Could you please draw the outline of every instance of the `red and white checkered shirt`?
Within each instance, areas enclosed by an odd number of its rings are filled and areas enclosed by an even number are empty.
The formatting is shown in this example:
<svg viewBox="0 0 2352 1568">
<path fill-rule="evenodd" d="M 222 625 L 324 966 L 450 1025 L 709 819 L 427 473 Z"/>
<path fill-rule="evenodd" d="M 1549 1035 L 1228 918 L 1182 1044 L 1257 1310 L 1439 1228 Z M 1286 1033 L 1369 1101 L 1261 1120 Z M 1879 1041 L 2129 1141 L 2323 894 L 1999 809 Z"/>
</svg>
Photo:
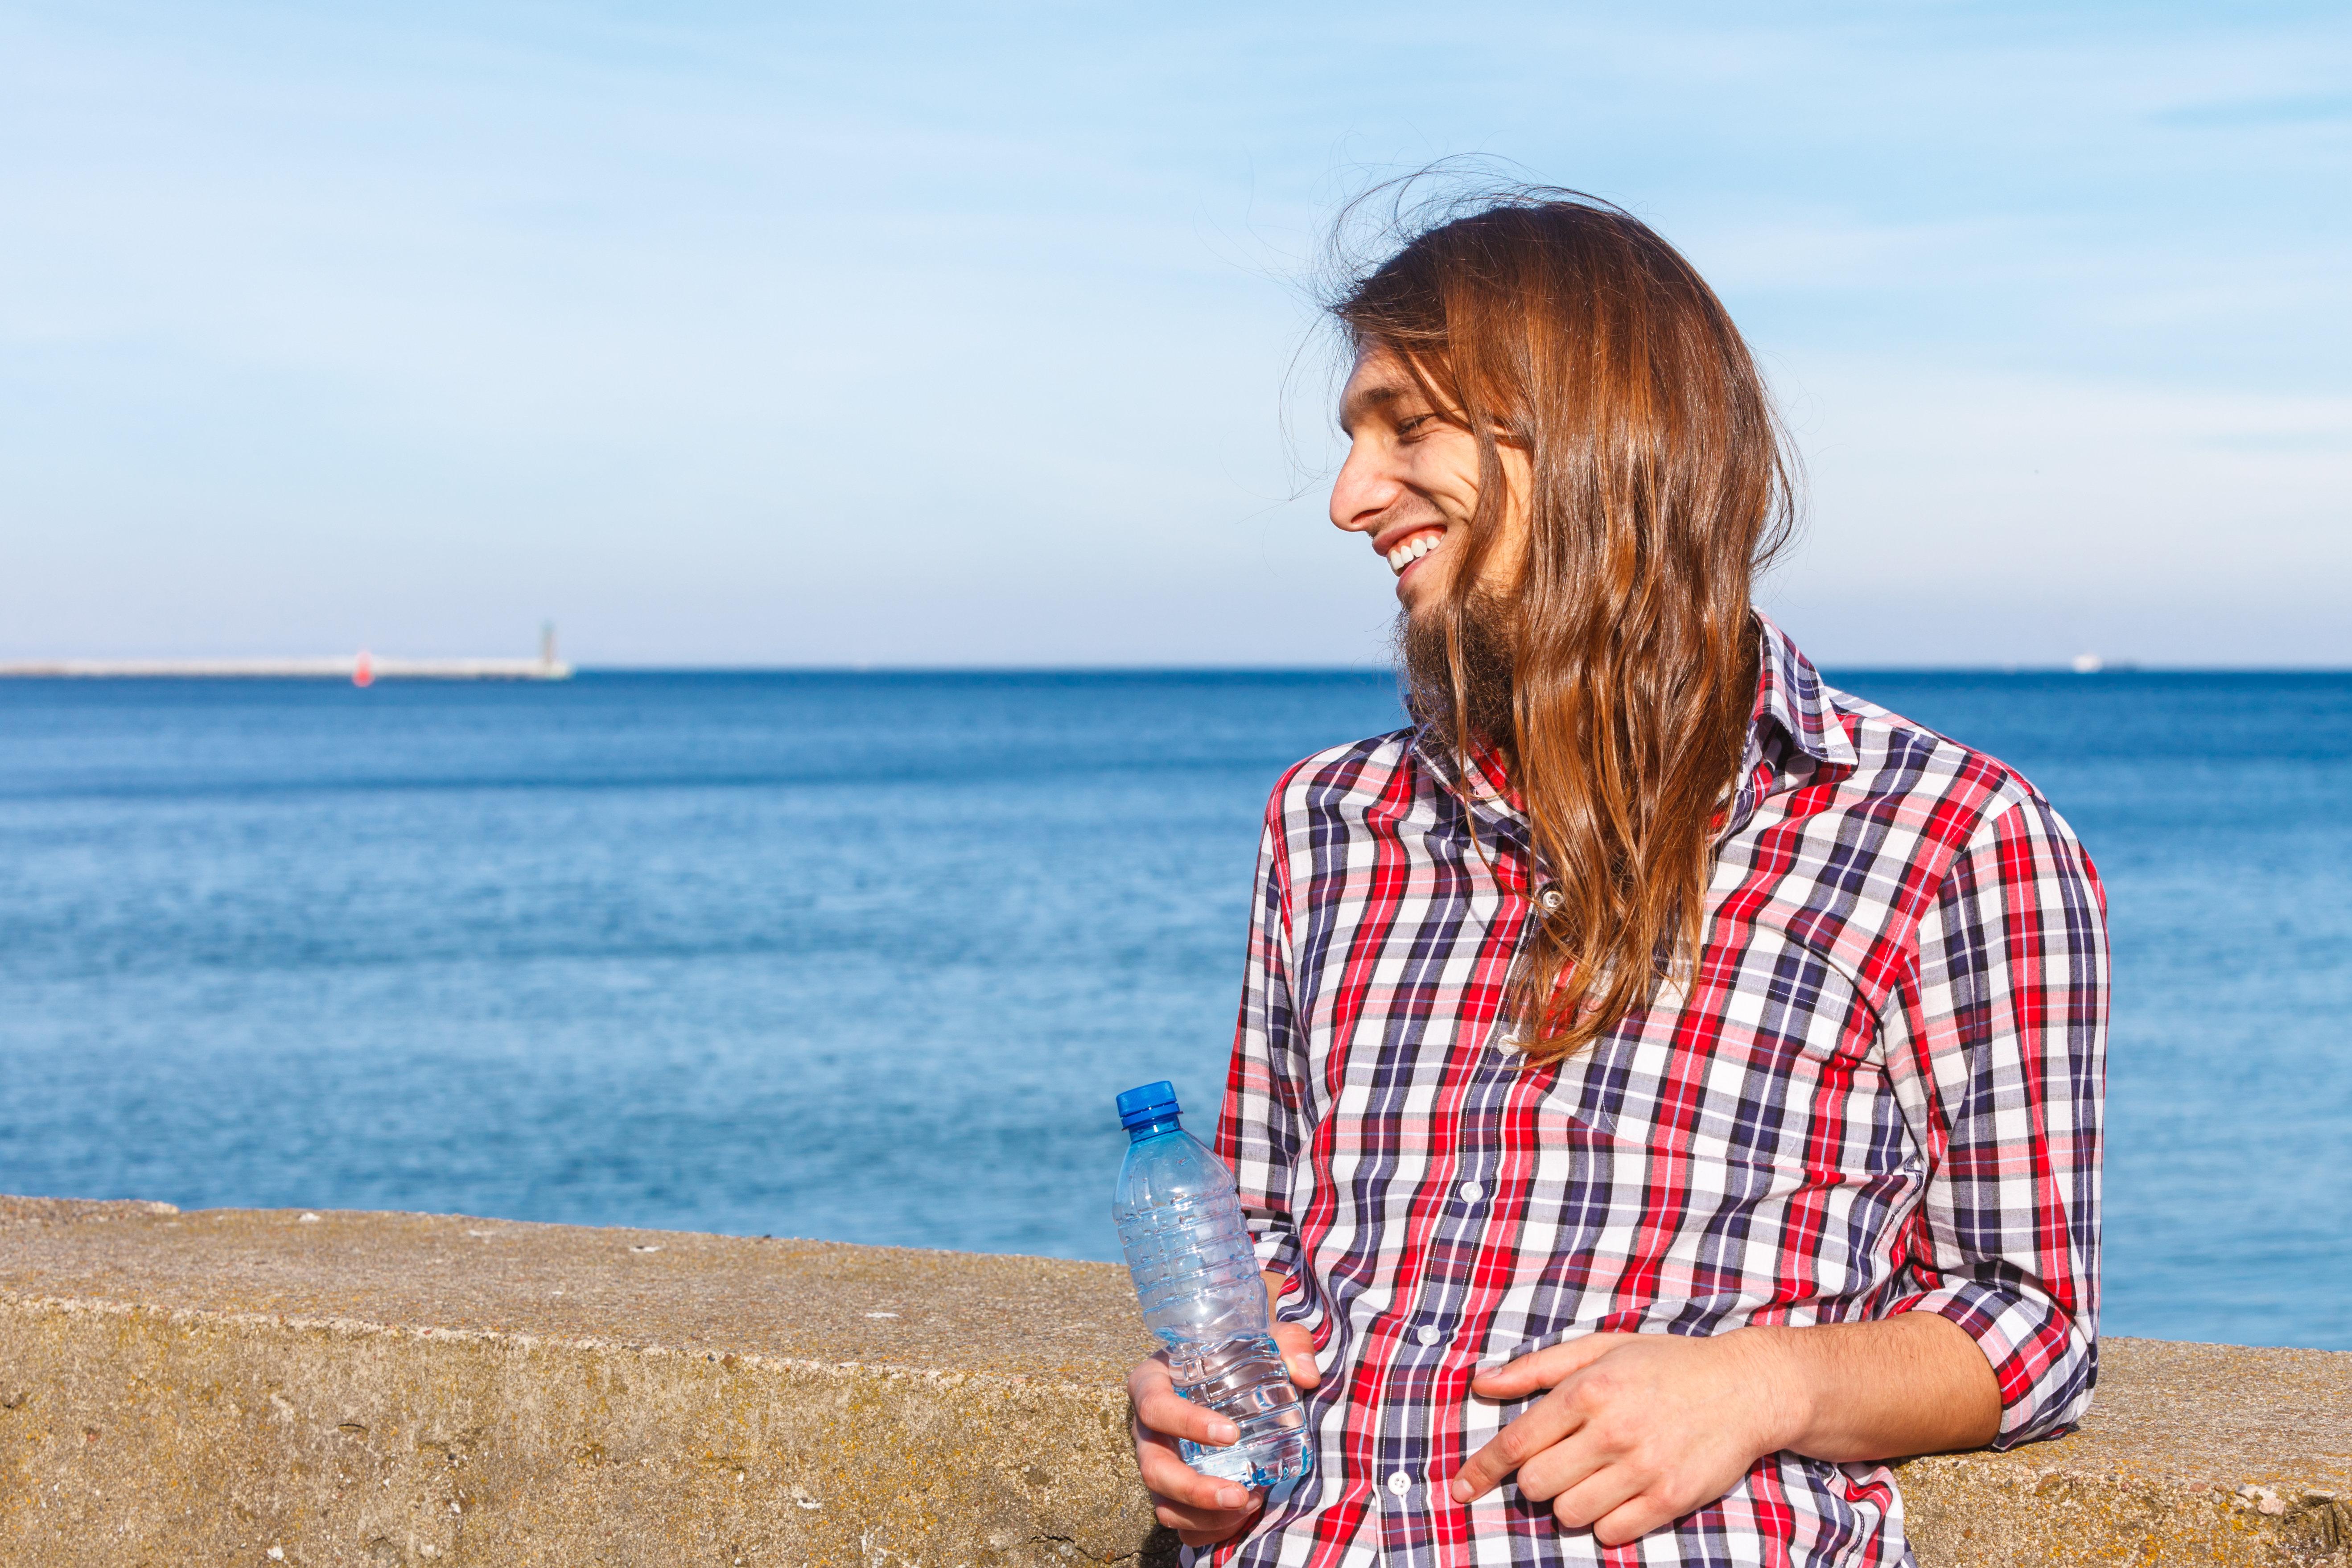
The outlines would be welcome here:
<svg viewBox="0 0 2352 1568">
<path fill-rule="evenodd" d="M 1876 1564 L 1909 1562 L 1900 1499 L 1885 1466 L 1767 1456 L 1723 1500 L 1637 1542 L 1608 1550 L 1507 1485 L 1464 1507 L 1445 1489 L 1463 1461 L 1525 1408 L 1471 1397 L 1475 1370 L 1596 1331 L 1710 1335 L 1750 1324 L 1814 1324 L 1936 1311 L 1972 1335 L 1995 1370 L 2003 1408 L 1998 1447 L 2062 1433 L 2087 1408 L 2095 1373 L 2100 1126 L 2107 971 L 2102 889 L 2074 836 L 2032 785 L 2000 763 L 1829 686 L 1779 628 L 1759 616 L 1762 669 L 1739 786 L 1718 831 L 1703 949 L 1686 990 L 1670 986 L 1574 1060 L 1529 1070 L 1498 1016 L 1537 888 L 1524 818 L 1489 777 L 1456 795 L 1410 730 L 1318 753 L 1284 776 L 1267 810 L 1244 1000 L 1219 1133 L 1265 1266 L 1290 1277 L 1280 1315 L 1312 1327 L 1325 1381 L 1308 1398 L 1319 1466 L 1241 1539 L 1216 1551 L 1221 1568 L 1349 1568 L 1372 1562 L 1453 1568 L 1561 1563 Z"/>
</svg>

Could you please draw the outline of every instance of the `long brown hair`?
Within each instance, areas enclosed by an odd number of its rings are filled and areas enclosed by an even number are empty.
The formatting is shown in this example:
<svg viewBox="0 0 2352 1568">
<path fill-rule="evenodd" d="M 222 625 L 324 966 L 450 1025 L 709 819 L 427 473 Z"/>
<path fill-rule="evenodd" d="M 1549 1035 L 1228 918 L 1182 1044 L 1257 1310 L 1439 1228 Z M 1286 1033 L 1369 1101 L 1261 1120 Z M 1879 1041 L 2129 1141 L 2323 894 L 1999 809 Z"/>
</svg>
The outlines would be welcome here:
<svg viewBox="0 0 2352 1568">
<path fill-rule="evenodd" d="M 1755 693 L 1757 645 L 1749 602 L 1752 577 L 1793 528 L 1793 464 L 1759 374 L 1721 302 L 1684 258 L 1631 214 L 1578 192 L 1521 186 L 1449 206 L 1378 265 L 1354 273 L 1331 308 L 1357 353 L 1392 351 L 1443 416 L 1461 421 L 1479 441 L 1480 494 L 1438 618 L 1453 686 L 1451 748 L 1461 762 L 1481 742 L 1498 749 L 1528 821 L 1535 858 L 1561 897 L 1539 908 L 1507 1005 L 1531 1061 L 1556 1060 L 1582 1048 L 1641 1005 L 1699 949 L 1716 810 L 1733 782 Z M 1498 619 L 1513 684 L 1510 734 L 1470 734 L 1464 628 L 1475 614 Z M 1517 589 L 1497 597 L 1478 588 L 1507 504 L 1502 445 L 1525 452 L 1532 474 L 1528 541 Z"/>
</svg>

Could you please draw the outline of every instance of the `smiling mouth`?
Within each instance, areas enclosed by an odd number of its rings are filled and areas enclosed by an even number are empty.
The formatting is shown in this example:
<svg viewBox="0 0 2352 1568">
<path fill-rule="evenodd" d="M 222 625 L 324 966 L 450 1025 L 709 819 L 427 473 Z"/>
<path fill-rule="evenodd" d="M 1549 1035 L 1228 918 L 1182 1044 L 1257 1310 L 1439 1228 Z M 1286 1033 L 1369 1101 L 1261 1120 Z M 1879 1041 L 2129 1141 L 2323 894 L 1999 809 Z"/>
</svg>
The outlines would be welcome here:
<svg viewBox="0 0 2352 1568">
<path fill-rule="evenodd" d="M 1417 531 L 1387 552 L 1386 558 L 1395 574 L 1401 577 L 1409 566 L 1438 547 L 1444 539 L 1444 529 L 1432 528 Z"/>
</svg>

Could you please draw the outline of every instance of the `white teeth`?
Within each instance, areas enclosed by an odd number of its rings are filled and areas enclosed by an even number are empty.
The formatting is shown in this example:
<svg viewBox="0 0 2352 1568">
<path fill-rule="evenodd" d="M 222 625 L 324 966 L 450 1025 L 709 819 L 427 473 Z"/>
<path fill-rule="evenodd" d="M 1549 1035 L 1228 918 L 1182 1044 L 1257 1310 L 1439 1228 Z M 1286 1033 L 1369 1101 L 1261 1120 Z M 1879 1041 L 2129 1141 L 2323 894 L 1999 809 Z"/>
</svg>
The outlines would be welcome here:
<svg viewBox="0 0 2352 1568">
<path fill-rule="evenodd" d="M 1412 539 L 1399 545 L 1386 554 L 1386 558 L 1394 572 L 1400 574 L 1413 562 L 1426 555 L 1443 542 L 1443 532 L 1430 531 L 1415 535 Z"/>
</svg>

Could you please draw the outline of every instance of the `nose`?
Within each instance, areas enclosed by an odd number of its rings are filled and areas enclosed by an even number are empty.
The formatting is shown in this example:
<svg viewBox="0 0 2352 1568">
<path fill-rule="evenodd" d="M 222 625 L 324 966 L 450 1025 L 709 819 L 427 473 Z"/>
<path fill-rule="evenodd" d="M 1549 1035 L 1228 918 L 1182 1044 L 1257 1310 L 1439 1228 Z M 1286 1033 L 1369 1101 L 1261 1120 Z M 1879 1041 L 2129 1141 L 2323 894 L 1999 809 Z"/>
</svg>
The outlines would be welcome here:
<svg viewBox="0 0 2352 1568">
<path fill-rule="evenodd" d="M 1353 442 L 1334 483 L 1329 506 L 1330 521 L 1344 531 L 1376 532 L 1379 520 L 1402 494 L 1402 487 L 1381 461 L 1376 447 L 1361 439 Z"/>
</svg>

